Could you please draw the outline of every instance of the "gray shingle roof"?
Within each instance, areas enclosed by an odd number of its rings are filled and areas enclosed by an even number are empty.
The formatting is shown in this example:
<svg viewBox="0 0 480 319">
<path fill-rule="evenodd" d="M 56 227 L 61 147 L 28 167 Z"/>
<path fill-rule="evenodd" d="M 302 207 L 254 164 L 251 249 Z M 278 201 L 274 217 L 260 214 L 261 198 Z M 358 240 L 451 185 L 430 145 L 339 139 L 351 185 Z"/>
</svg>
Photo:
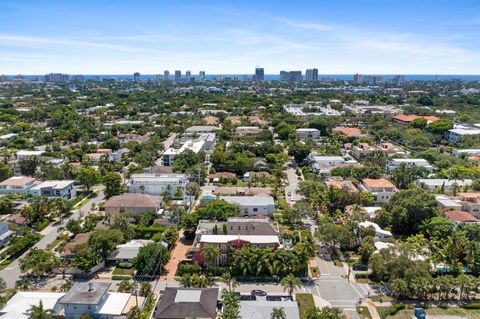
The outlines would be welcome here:
<svg viewBox="0 0 480 319">
<path fill-rule="evenodd" d="M 189 317 L 204 318 L 215 318 L 217 310 L 218 288 L 175 288 L 167 287 L 164 292 L 162 297 L 157 306 L 153 318 L 157 319 L 160 318 L 164 319 L 168 318 L 172 319 L 177 318 L 185 318 Z"/>
</svg>

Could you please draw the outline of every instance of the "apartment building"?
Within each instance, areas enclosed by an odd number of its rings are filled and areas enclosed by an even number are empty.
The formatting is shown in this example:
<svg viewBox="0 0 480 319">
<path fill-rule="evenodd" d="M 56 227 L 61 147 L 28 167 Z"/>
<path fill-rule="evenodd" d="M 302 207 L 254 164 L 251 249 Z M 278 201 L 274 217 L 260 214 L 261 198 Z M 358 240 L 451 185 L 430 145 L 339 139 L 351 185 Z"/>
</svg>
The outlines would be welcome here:
<svg viewBox="0 0 480 319">
<path fill-rule="evenodd" d="M 184 174 L 161 174 L 142 173 L 138 174 L 132 174 L 127 184 L 128 192 L 131 193 L 141 193 L 151 195 L 161 195 L 166 193 L 173 198 L 176 198 L 177 190 L 183 194 L 182 198 L 185 193 L 185 188 L 188 182 L 187 176 Z"/>
<path fill-rule="evenodd" d="M 301 129 L 296 129 L 296 135 L 298 139 L 303 140 L 313 139 L 317 139 L 321 136 L 321 132 L 317 129 L 313 128 L 299 128 Z"/>
<path fill-rule="evenodd" d="M 373 194 L 375 202 L 380 203 L 387 203 L 395 193 L 397 189 L 393 183 L 388 180 L 384 178 L 376 179 L 364 178 L 359 186 L 361 190 L 368 191 Z"/>
</svg>

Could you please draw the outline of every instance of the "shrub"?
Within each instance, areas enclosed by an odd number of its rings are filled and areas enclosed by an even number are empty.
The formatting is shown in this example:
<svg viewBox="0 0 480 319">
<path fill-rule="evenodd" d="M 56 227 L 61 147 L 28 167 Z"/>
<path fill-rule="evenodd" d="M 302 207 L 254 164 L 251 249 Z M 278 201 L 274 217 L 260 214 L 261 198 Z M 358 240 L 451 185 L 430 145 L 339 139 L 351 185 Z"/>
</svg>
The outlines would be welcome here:
<svg viewBox="0 0 480 319">
<path fill-rule="evenodd" d="M 387 309 L 387 311 L 388 315 L 393 316 L 399 312 L 401 310 L 405 309 L 406 307 L 406 305 L 404 304 L 395 304 L 391 306 Z"/>
<path fill-rule="evenodd" d="M 119 268 L 128 269 L 132 268 L 133 267 L 133 263 L 129 262 L 120 262 L 118 265 Z"/>
<path fill-rule="evenodd" d="M 448 309 L 449 307 L 450 306 L 446 303 L 442 303 L 438 305 L 439 308 L 444 309 Z"/>
<path fill-rule="evenodd" d="M 189 274 L 200 273 L 202 269 L 201 266 L 197 265 L 189 264 L 179 264 L 176 274 L 177 276 L 181 276 L 185 274 Z"/>
<path fill-rule="evenodd" d="M 355 273 L 355 279 L 369 279 L 369 273 L 365 272 L 361 272 L 363 273 Z"/>
<path fill-rule="evenodd" d="M 476 310 L 480 309 L 480 303 L 467 303 L 463 305 L 464 309 L 475 310 Z"/>
<path fill-rule="evenodd" d="M 120 281 L 124 280 L 128 280 L 132 277 L 128 276 L 114 275 L 112 276 L 112 280 L 116 280 Z"/>
</svg>

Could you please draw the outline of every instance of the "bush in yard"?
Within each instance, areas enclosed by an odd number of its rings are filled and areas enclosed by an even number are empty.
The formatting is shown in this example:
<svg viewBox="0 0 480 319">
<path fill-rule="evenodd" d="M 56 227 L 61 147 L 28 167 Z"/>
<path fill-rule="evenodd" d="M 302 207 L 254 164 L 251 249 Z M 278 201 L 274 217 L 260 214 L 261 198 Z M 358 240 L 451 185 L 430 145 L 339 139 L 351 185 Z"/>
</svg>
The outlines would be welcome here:
<svg viewBox="0 0 480 319">
<path fill-rule="evenodd" d="M 464 304 L 463 308 L 466 309 L 472 310 L 476 310 L 480 309 L 480 303 L 468 303 Z"/>
<path fill-rule="evenodd" d="M 133 263 L 129 262 L 120 262 L 118 265 L 119 268 L 128 269 L 132 268 L 133 267 Z"/>
</svg>

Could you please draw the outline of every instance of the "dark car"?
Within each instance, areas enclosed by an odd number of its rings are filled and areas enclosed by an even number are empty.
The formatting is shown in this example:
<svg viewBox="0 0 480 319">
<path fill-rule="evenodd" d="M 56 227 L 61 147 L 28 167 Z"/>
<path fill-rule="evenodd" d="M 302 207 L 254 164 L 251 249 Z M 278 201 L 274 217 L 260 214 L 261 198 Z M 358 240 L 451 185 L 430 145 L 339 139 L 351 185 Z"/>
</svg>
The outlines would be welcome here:
<svg viewBox="0 0 480 319">
<path fill-rule="evenodd" d="M 263 296 L 267 296 L 267 293 L 265 291 L 261 290 L 252 290 L 251 293 L 251 295 L 263 297 Z"/>
<path fill-rule="evenodd" d="M 355 271 L 368 271 L 368 265 L 362 264 L 353 264 L 352 269 Z"/>
</svg>

